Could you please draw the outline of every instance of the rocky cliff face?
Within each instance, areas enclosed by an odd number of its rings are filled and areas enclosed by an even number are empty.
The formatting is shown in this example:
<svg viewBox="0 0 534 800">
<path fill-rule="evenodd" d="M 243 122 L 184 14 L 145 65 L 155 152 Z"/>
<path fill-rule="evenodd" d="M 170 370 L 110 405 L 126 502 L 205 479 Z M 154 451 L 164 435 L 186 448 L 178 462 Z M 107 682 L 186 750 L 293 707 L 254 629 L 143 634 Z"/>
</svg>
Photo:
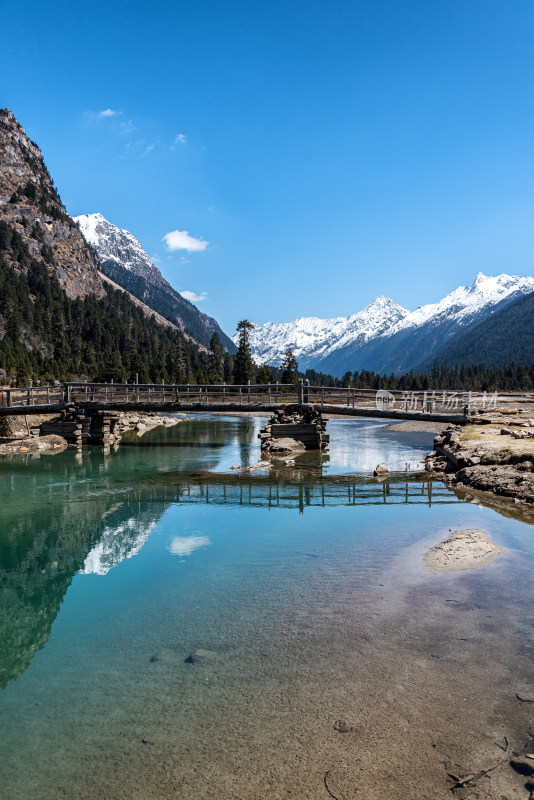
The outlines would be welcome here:
<svg viewBox="0 0 534 800">
<path fill-rule="evenodd" d="M 104 290 L 100 276 L 98 260 L 87 245 L 77 226 L 66 212 L 45 164 L 40 150 L 29 138 L 10 110 L 0 108 L 0 219 L 21 237 L 32 258 L 45 264 L 50 272 L 56 275 L 62 287 L 71 298 L 84 297 L 90 294 L 103 296 Z M 8 256 L 14 269 L 20 270 L 21 266 L 12 254 Z"/>
</svg>

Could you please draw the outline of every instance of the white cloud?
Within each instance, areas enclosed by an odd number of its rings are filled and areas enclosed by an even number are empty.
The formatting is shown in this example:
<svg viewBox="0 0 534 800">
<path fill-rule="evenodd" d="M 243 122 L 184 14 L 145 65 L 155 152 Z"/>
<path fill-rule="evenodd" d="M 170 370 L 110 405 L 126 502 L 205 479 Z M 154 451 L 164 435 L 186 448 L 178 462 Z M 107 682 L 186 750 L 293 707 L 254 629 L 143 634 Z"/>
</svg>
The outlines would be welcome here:
<svg viewBox="0 0 534 800">
<path fill-rule="evenodd" d="M 157 264 L 158 263 L 161 261 L 160 256 L 157 254 L 153 254 L 151 258 L 152 261 Z"/>
<path fill-rule="evenodd" d="M 170 252 L 181 250 L 185 250 L 189 252 L 205 251 L 209 244 L 207 241 L 193 237 L 186 231 L 175 230 L 165 234 L 162 240 Z"/>
<path fill-rule="evenodd" d="M 197 303 L 208 299 L 207 292 L 204 291 L 199 294 L 192 291 L 185 290 L 180 292 L 181 296 L 190 302 Z"/>
<path fill-rule="evenodd" d="M 84 116 L 88 119 L 98 120 L 99 119 L 105 119 L 120 116 L 123 112 L 109 108 L 99 111 L 88 111 L 84 112 Z"/>
<path fill-rule="evenodd" d="M 201 547 L 208 546 L 210 542 L 209 538 L 205 536 L 191 536 L 187 537 L 173 537 L 170 542 L 169 551 L 171 554 L 181 556 L 187 556 L 192 554 L 197 549 Z"/>
<path fill-rule="evenodd" d="M 175 144 L 185 144 L 187 143 L 187 139 L 186 135 L 182 133 L 178 133 L 175 137 L 174 140 Z"/>
</svg>

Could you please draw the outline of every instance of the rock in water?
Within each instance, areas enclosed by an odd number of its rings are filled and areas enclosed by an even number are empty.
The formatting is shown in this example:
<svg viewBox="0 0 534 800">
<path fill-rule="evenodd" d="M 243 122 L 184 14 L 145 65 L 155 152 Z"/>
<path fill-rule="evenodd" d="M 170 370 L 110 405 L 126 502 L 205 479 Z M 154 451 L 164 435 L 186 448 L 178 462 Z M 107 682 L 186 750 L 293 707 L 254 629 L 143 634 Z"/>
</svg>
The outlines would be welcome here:
<svg viewBox="0 0 534 800">
<path fill-rule="evenodd" d="M 197 649 L 194 653 L 190 654 L 183 662 L 189 664 L 202 665 L 206 665 L 216 660 L 217 655 L 214 651 L 203 649 Z"/>
<path fill-rule="evenodd" d="M 281 438 L 273 441 L 273 442 L 269 447 L 270 452 L 276 454 L 276 453 L 293 452 L 305 452 L 306 448 L 303 443 L 291 438 Z"/>
</svg>

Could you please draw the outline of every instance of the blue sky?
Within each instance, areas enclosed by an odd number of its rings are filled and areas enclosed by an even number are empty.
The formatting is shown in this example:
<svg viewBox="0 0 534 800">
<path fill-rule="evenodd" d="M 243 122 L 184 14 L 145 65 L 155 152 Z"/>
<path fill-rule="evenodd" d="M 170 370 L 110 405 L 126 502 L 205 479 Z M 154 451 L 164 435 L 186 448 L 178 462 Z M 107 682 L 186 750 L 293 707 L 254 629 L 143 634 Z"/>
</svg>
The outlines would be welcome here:
<svg viewBox="0 0 534 800">
<path fill-rule="evenodd" d="M 19 1 L 3 4 L 3 63 L 0 75 L 1 105 L 11 108 L 32 139 L 37 142 L 70 214 L 98 212 L 138 237 L 176 289 L 207 295 L 198 305 L 231 333 L 239 319 L 283 321 L 306 315 L 329 317 L 354 313 L 381 293 L 412 309 L 474 279 L 476 272 L 534 274 L 534 5 L 528 0 L 365 0 L 318 2 L 308 0 L 160 2 Z"/>
</svg>

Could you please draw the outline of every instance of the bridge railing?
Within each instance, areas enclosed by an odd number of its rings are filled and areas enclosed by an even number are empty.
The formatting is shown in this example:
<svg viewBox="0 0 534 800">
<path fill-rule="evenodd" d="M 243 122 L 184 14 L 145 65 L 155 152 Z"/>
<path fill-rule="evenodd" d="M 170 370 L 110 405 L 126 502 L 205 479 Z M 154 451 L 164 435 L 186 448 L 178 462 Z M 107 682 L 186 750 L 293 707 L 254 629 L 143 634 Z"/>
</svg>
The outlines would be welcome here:
<svg viewBox="0 0 534 800">
<path fill-rule="evenodd" d="M 236 385 L 228 384 L 212 385 L 69 382 L 64 384 L 0 389 L 0 409 L 29 407 L 62 405 L 70 403 L 99 403 L 108 406 L 122 404 L 205 406 L 227 405 L 234 406 L 277 406 L 290 403 L 303 403 L 321 407 L 341 407 L 349 409 L 437 413 L 453 415 L 457 414 L 515 409 L 521 409 L 534 416 L 534 393 L 510 393 L 466 392 L 450 390 L 393 391 L 336 387 L 309 386 L 301 381 L 298 385 L 277 383 Z"/>
</svg>

